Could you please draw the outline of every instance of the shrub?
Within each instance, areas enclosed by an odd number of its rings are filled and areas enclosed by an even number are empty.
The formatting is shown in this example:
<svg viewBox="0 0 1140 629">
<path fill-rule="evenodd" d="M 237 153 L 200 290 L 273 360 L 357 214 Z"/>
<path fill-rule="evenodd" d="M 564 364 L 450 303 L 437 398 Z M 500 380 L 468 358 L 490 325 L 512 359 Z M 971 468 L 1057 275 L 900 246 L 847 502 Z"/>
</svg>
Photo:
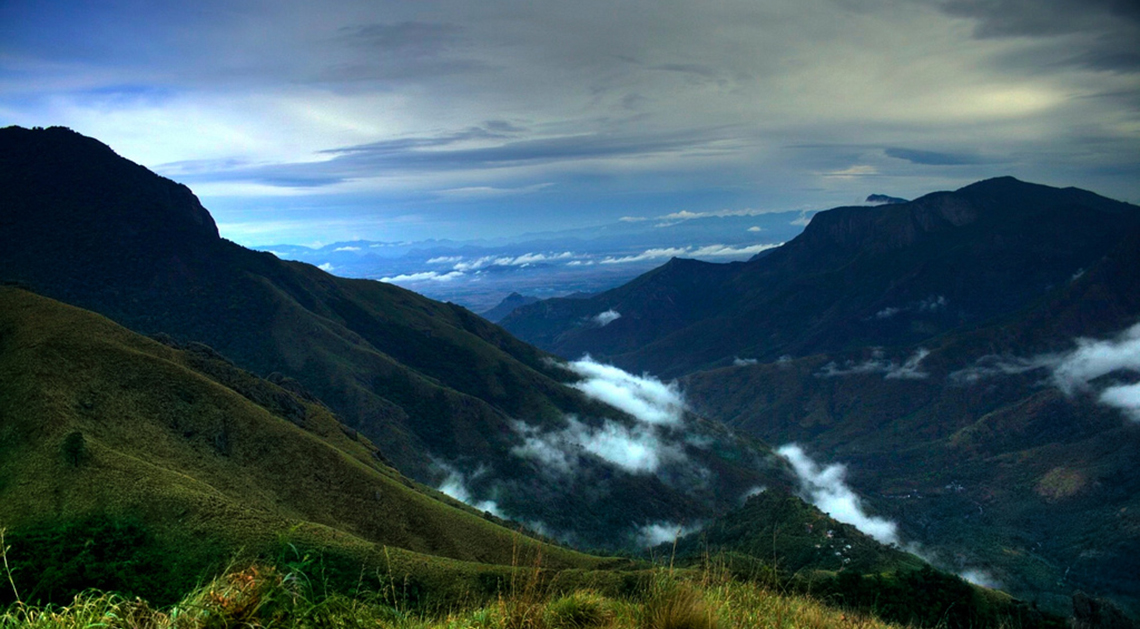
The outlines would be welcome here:
<svg viewBox="0 0 1140 629">
<path fill-rule="evenodd" d="M 589 629 L 607 626 L 612 621 L 613 615 L 604 598 L 593 592 L 576 592 L 556 599 L 549 603 L 546 610 L 547 623 L 550 629 Z"/>
<path fill-rule="evenodd" d="M 658 585 L 645 603 L 642 625 L 643 629 L 717 629 L 718 625 L 716 614 L 705 602 L 701 594 L 688 585 L 670 582 Z"/>
</svg>

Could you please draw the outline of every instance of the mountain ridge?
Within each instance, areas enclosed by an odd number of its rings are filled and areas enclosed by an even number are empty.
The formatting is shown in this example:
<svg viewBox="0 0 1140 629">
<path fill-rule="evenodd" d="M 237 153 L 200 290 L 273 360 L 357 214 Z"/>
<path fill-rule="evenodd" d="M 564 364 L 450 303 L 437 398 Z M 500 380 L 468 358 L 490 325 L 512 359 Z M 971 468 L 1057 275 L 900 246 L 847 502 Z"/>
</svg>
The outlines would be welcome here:
<svg viewBox="0 0 1140 629">
<path fill-rule="evenodd" d="M 497 504 L 516 520 L 535 522 L 586 547 L 637 547 L 641 529 L 662 521 L 693 521 L 732 505 L 737 497 L 756 484 L 791 484 L 789 473 L 761 442 L 725 433 L 689 414 L 681 421 L 717 442 L 718 449 L 685 444 L 681 431 L 658 429 L 576 387 L 583 375 L 460 306 L 433 301 L 401 288 L 376 281 L 339 278 L 305 263 L 281 261 L 269 253 L 251 251 L 216 236 L 211 222 L 193 223 L 200 204 L 186 190 L 115 155 L 99 142 L 65 130 L 0 129 L 0 207 L 10 208 L 0 218 L 0 279 L 17 281 L 48 297 L 98 312 L 129 328 L 148 335 L 164 333 L 179 343 L 204 342 L 248 371 L 267 377 L 276 373 L 295 380 L 335 411 L 342 423 L 375 443 L 382 457 L 416 481 L 450 490 L 476 504 Z M 579 493 L 570 478 L 556 478 L 545 454 L 600 435 L 655 444 L 665 437 L 676 443 L 661 464 L 674 473 L 650 474 L 636 462 L 612 461 L 583 449 L 558 450 L 554 462 L 581 475 L 592 491 Z M 143 190 L 175 191 L 149 197 L 100 174 L 120 170 L 145 179 Z M 145 222 L 166 211 L 182 217 L 189 236 Z M 703 470 L 716 472 L 696 491 L 680 482 Z M 74 154 L 66 159 L 52 157 L 60 151 Z M 167 198 L 188 207 L 168 207 Z"/>
<path fill-rule="evenodd" d="M 1074 188 L 1058 189 L 1004 177 L 971 184 L 955 192 L 934 192 L 907 203 L 870 207 L 843 207 L 817 213 L 800 236 L 759 258 L 731 266 L 686 262 L 687 276 L 675 280 L 662 268 L 579 304 L 556 299 L 520 308 L 502 321 L 505 328 L 549 351 L 572 356 L 584 351 L 627 368 L 675 376 L 692 370 L 730 364 L 735 357 L 773 359 L 783 354 L 800 355 L 867 345 L 907 344 L 964 325 L 970 325 L 1022 308 L 1052 284 L 1059 284 L 1093 262 L 1124 235 L 1140 227 L 1140 211 L 1134 206 Z M 621 313 L 623 318 L 600 330 L 581 325 L 583 315 L 608 309 Z"/>
</svg>

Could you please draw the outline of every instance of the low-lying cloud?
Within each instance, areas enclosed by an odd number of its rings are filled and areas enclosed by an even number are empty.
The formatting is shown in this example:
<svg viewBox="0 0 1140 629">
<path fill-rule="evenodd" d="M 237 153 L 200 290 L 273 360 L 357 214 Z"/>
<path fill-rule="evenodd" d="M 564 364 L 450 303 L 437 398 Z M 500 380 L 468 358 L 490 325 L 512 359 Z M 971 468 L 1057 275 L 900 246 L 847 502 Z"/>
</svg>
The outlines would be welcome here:
<svg viewBox="0 0 1140 629">
<path fill-rule="evenodd" d="M 620 318 L 621 314 L 613 309 L 609 309 L 592 317 L 592 321 L 600 327 L 604 327 Z"/>
<path fill-rule="evenodd" d="M 654 547 L 661 544 L 673 542 L 679 538 L 696 532 L 700 529 L 700 525 L 687 525 L 668 522 L 660 522 L 643 526 L 639 529 L 637 537 L 640 547 Z"/>
<path fill-rule="evenodd" d="M 610 418 L 588 423 L 575 416 L 566 416 L 566 427 L 560 430 L 544 431 L 521 422 L 516 422 L 515 429 L 523 438 L 523 444 L 512 449 L 512 454 L 540 462 L 544 468 L 559 474 L 575 473 L 583 457 L 592 457 L 631 474 L 654 474 L 669 463 L 688 463 L 684 450 L 686 437 L 671 430 L 683 426 L 685 407 L 683 396 L 675 383 L 664 383 L 648 375 L 636 376 L 614 366 L 599 363 L 587 357 L 562 365 L 583 379 L 570 385 L 594 400 L 602 402 L 631 416 L 635 422 L 628 424 Z"/>
<path fill-rule="evenodd" d="M 445 273 L 440 273 L 432 271 L 409 274 L 402 274 L 394 276 L 380 278 L 379 281 L 389 283 L 412 282 L 421 282 L 425 281 L 446 282 L 454 280 L 464 276 L 464 273 L 457 271 L 453 271 Z"/>
<path fill-rule="evenodd" d="M 498 517 L 505 517 L 495 501 L 491 500 L 480 500 L 474 497 L 468 488 L 467 479 L 459 470 L 443 462 L 435 461 L 435 463 L 447 476 L 438 489 L 443 493 L 453 498 L 480 510 L 488 512 Z M 483 473 L 482 469 L 475 472 L 472 476 L 478 476 Z"/>
<path fill-rule="evenodd" d="M 1129 373 L 1133 380 L 1140 376 L 1140 324 L 1136 324 L 1112 340 L 1101 341 L 1089 339 L 1077 339 L 1077 348 L 1067 355 L 1053 370 L 1053 382 L 1069 396 L 1079 391 L 1094 392 L 1101 403 L 1120 409 L 1134 421 L 1140 422 L 1140 382 L 1106 384 L 1098 389 L 1097 380 L 1115 373 Z"/>
<path fill-rule="evenodd" d="M 596 362 L 588 356 L 565 366 L 585 379 L 572 385 L 593 399 L 606 403 L 631 415 L 641 422 L 649 424 L 677 426 L 681 424 L 685 407 L 683 396 L 675 383 L 664 383 L 650 375 L 635 376 L 617 367 Z"/>
<path fill-rule="evenodd" d="M 789 444 L 779 448 L 777 452 L 790 462 L 800 482 L 804 498 L 837 521 L 849 524 L 883 544 L 899 544 L 897 525 L 892 521 L 867 514 L 859 498 L 846 484 L 844 480 L 846 469 L 842 464 L 833 464 L 822 468 L 796 444 Z"/>
<path fill-rule="evenodd" d="M 766 243 L 742 246 L 736 246 L 721 244 L 715 244 L 702 246 L 670 247 L 654 248 L 648 249 L 639 254 L 623 256 L 608 256 L 598 261 L 599 264 L 625 264 L 679 257 L 696 259 L 740 257 L 756 255 L 758 253 L 781 246 L 784 243 Z"/>
<path fill-rule="evenodd" d="M 1100 403 L 1121 410 L 1131 421 L 1140 422 L 1140 368 L 1140 324 L 1136 324 L 1114 338 L 1107 340 L 1080 338 L 1075 341 L 1076 348 L 1068 352 L 1037 355 L 1029 358 L 991 355 L 980 358 L 970 367 L 949 374 L 951 380 L 961 384 L 968 384 L 985 378 L 1026 373 L 1037 370 L 1049 370 L 1048 381 L 1069 396 L 1081 393 L 1093 394 Z M 1110 381 L 1114 374 L 1118 379 Z"/>
<path fill-rule="evenodd" d="M 901 306 L 888 306 L 876 312 L 870 319 L 884 320 L 892 318 L 900 314 L 907 313 L 931 313 L 943 310 L 949 305 L 949 301 L 944 295 L 931 295 L 924 299 Z"/>
<path fill-rule="evenodd" d="M 869 374 L 882 373 L 886 379 L 918 380 L 929 378 L 929 373 L 920 370 L 920 363 L 931 353 L 924 348 L 919 348 L 901 364 L 885 358 L 885 353 L 879 349 L 873 350 L 871 359 L 859 363 L 849 360 L 841 367 L 834 361 L 827 364 L 815 375 L 819 377 L 834 377 L 858 374 Z"/>
<path fill-rule="evenodd" d="M 600 426 L 589 426 L 572 416 L 567 418 L 569 426 L 562 430 L 543 433 L 525 424 L 516 424 L 516 428 L 524 438 L 524 445 L 513 448 L 512 453 L 520 457 L 533 459 L 543 464 L 545 468 L 565 474 L 573 473 L 577 469 L 580 456 L 591 455 L 627 472 L 635 474 L 647 474 L 657 472 L 665 462 L 684 460 L 683 450 L 673 444 L 666 444 L 651 426 L 639 425 L 629 427 L 607 418 Z"/>
<path fill-rule="evenodd" d="M 463 262 L 463 256 L 434 258 L 428 262 L 454 261 L 453 270 L 465 272 L 496 266 L 503 267 L 521 267 L 544 263 L 569 260 L 582 257 L 570 251 L 553 253 L 531 252 L 515 256 L 483 256 Z"/>
</svg>

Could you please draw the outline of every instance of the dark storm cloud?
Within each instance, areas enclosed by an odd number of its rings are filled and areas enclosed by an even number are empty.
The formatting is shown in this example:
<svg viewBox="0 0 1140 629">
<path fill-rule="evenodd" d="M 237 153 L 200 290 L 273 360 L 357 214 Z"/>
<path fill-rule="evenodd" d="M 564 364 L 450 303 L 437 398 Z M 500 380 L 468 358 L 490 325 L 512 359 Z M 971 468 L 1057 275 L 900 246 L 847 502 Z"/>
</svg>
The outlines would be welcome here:
<svg viewBox="0 0 1140 629">
<path fill-rule="evenodd" d="M 1041 38 L 1071 35 L 1085 35 L 1086 40 L 1079 50 L 1070 49 L 1066 62 L 1099 70 L 1126 72 L 1140 72 L 1140 4 L 1134 0 L 947 0 L 940 5 L 947 14 L 976 20 L 975 38 L 1033 37 Z"/>
</svg>

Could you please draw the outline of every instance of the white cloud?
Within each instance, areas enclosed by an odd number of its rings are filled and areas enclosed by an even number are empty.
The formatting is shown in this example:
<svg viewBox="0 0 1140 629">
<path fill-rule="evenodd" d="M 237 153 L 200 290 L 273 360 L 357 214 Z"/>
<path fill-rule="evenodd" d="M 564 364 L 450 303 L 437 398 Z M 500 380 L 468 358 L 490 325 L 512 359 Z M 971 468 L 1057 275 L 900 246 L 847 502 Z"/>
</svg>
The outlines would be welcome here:
<svg viewBox="0 0 1140 629">
<path fill-rule="evenodd" d="M 649 376 L 635 376 L 616 367 L 595 362 L 588 357 L 563 365 L 584 379 L 571 385 L 592 399 L 603 402 L 632 416 L 636 420 L 632 427 L 611 419 L 603 419 L 600 424 L 590 425 L 573 416 L 566 417 L 567 426 L 560 430 L 544 432 L 518 421 L 513 428 L 523 437 L 523 444 L 512 449 L 513 454 L 539 462 L 545 469 L 561 474 L 572 473 L 578 465 L 579 457 L 590 455 L 628 472 L 638 474 L 654 473 L 667 463 L 687 462 L 684 452 L 684 436 L 675 435 L 666 429 L 683 425 L 685 402 L 675 383 L 666 384 Z"/>
<path fill-rule="evenodd" d="M 1099 401 L 1107 405 L 1118 408 L 1125 412 L 1133 421 L 1140 422 L 1140 383 L 1107 387 L 1099 396 Z"/>
<path fill-rule="evenodd" d="M 1065 356 L 1052 372 L 1053 382 L 1064 392 L 1069 395 L 1077 391 L 1090 391 L 1094 389 L 1093 381 L 1111 374 L 1124 372 L 1131 373 L 1133 377 L 1140 376 L 1140 324 L 1136 324 L 1113 340 L 1101 341 L 1089 339 L 1077 339 L 1077 348 Z M 1133 421 L 1140 421 L 1140 383 L 1118 384 L 1113 383 L 1101 390 L 1098 398 L 1101 403 L 1123 410 Z"/>
<path fill-rule="evenodd" d="M 497 255 L 485 256 L 466 262 L 462 262 L 462 257 L 458 258 L 453 268 L 458 271 L 465 271 L 476 270 L 492 266 L 516 266 L 520 267 L 542 262 L 551 262 L 574 259 L 578 255 L 569 251 L 564 252 L 528 253 L 517 256 L 509 256 Z M 447 258 L 433 258 L 433 260 L 443 261 Z"/>
<path fill-rule="evenodd" d="M 444 198 L 473 199 L 512 196 L 532 193 L 550 187 L 554 183 L 541 183 L 528 186 L 510 187 L 474 186 L 438 190 L 434 193 Z"/>
<path fill-rule="evenodd" d="M 604 420 L 601 426 L 590 426 L 571 416 L 567 418 L 568 426 L 562 430 L 543 433 L 523 423 L 516 423 L 515 428 L 524 438 L 524 444 L 511 449 L 513 454 L 538 461 L 548 470 L 563 474 L 573 473 L 577 466 L 579 457 L 588 454 L 628 472 L 636 474 L 655 473 L 665 462 L 685 460 L 684 454 L 678 446 L 665 443 L 653 426 L 639 425 L 628 427 L 609 419 Z"/>
<path fill-rule="evenodd" d="M 590 319 L 601 327 L 605 326 L 620 318 L 621 314 L 612 309 L 610 309 L 595 316 Z"/>
<path fill-rule="evenodd" d="M 780 246 L 784 243 L 766 243 L 736 247 L 729 245 L 717 244 L 701 246 L 650 248 L 639 254 L 617 257 L 609 256 L 599 261 L 600 264 L 620 264 L 641 262 L 666 258 L 682 257 L 695 259 L 710 258 L 741 257 L 749 256 Z"/>
<path fill-rule="evenodd" d="M 748 232 L 760 232 L 764 229 L 758 226 L 752 226 L 747 229 Z"/>
<path fill-rule="evenodd" d="M 1039 369 L 1049 369 L 1051 382 L 1066 395 L 1087 392 L 1095 395 L 1099 402 L 1122 411 L 1133 421 L 1140 422 L 1140 382 L 1135 381 L 1140 375 L 1140 324 L 1135 324 L 1112 340 L 1100 340 L 1081 338 L 1076 340 L 1077 347 L 1069 352 L 1039 355 L 1029 358 L 989 355 L 978 359 L 973 366 L 950 373 L 950 379 L 959 383 L 972 383 L 984 378 L 1024 373 Z M 1132 382 L 1104 382 L 1107 377 L 1115 374 L 1128 377 Z"/>
<path fill-rule="evenodd" d="M 343 246 L 335 249 L 334 248 L 334 252 L 349 252 L 362 251 L 361 247 L 353 246 Z"/>
<path fill-rule="evenodd" d="M 752 245 L 741 247 L 736 247 L 725 245 L 711 245 L 698 248 L 688 254 L 691 258 L 722 257 L 742 256 L 746 255 L 750 256 L 771 249 L 781 246 L 784 243 L 766 243 Z"/>
<path fill-rule="evenodd" d="M 819 465 L 804 453 L 798 445 L 788 444 L 778 449 L 778 453 L 790 462 L 799 479 L 806 500 L 838 521 L 852 525 L 862 532 L 885 544 L 899 544 L 899 539 L 896 524 L 892 521 L 867 514 L 863 508 L 860 499 L 844 482 L 845 466 L 838 464 L 833 464 L 821 469 Z"/>
<path fill-rule="evenodd" d="M 741 502 L 746 502 L 748 499 L 761 494 L 768 490 L 765 486 L 754 486 L 747 491 L 743 494 Z"/>
<path fill-rule="evenodd" d="M 596 362 L 586 355 L 583 359 L 569 363 L 566 367 L 585 379 L 571 385 L 591 398 L 604 402 L 633 416 L 640 421 L 648 424 L 677 426 L 681 424 L 685 407 L 683 396 L 675 383 L 666 384 L 648 375 L 637 377 L 614 366 Z"/>
<path fill-rule="evenodd" d="M 814 375 L 820 377 L 833 377 L 857 374 L 865 374 L 882 373 L 886 379 L 901 379 L 914 380 L 927 378 L 929 374 L 920 370 L 920 363 L 931 353 L 924 348 L 919 348 L 901 365 L 886 359 L 882 351 L 877 349 L 873 351 L 871 358 L 861 363 L 856 363 L 850 360 L 845 362 L 842 368 L 834 362 L 829 363 Z"/>
<path fill-rule="evenodd" d="M 944 309 L 948 306 L 949 302 L 945 296 L 941 295 L 931 295 L 926 298 L 908 304 L 900 307 L 892 306 L 884 308 L 876 313 L 872 318 L 881 320 L 892 318 L 901 313 L 911 312 L 926 313 L 933 313 Z"/>
<path fill-rule="evenodd" d="M 668 522 L 660 522 L 646 525 L 640 528 L 637 535 L 639 545 L 643 547 L 653 547 L 665 543 L 670 543 L 681 537 L 698 531 L 700 526 L 686 525 Z"/>
<path fill-rule="evenodd" d="M 438 489 L 442 493 L 482 511 L 489 512 L 498 517 L 502 518 L 506 517 L 500 509 L 495 501 L 489 500 L 479 500 L 474 497 L 468 488 L 464 475 L 457 469 L 439 461 L 435 461 L 436 465 L 442 469 L 447 475 L 445 479 Z M 482 472 L 476 472 L 476 477 Z"/>
<path fill-rule="evenodd" d="M 917 309 L 921 312 L 932 312 L 944 309 L 946 308 L 949 302 L 945 296 L 941 295 L 933 296 L 933 295 L 917 303 Z"/>
<path fill-rule="evenodd" d="M 426 261 L 427 264 L 453 264 L 459 262 L 463 260 L 463 256 L 441 256 L 432 258 Z"/>
<path fill-rule="evenodd" d="M 640 254 L 618 257 L 609 256 L 599 261 L 600 264 L 620 264 L 646 261 L 651 260 L 684 256 L 691 249 L 687 247 L 670 247 L 668 248 L 655 248 L 646 250 Z"/>
<path fill-rule="evenodd" d="M 330 263 L 326 262 L 319 265 L 318 264 L 318 268 L 326 272 L 332 272 L 336 268 Z"/>
<path fill-rule="evenodd" d="M 734 366 L 749 366 L 758 364 L 758 359 L 752 358 L 745 359 L 737 357 L 735 357 L 733 363 Z"/>
<path fill-rule="evenodd" d="M 854 165 L 844 169 L 820 173 L 823 177 L 831 177 L 843 179 L 851 179 L 855 178 L 880 175 L 877 168 L 870 165 Z"/>
<path fill-rule="evenodd" d="M 1055 367 L 1061 363 L 1063 359 L 1060 355 L 1050 354 L 1027 359 L 1013 356 L 986 355 L 978 359 L 973 366 L 952 372 L 948 376 L 952 382 L 962 384 L 971 383 L 986 378 L 1002 375 L 1015 375 L 1039 369 Z"/>
<path fill-rule="evenodd" d="M 971 569 L 967 569 L 959 573 L 960 577 L 973 584 L 993 589 L 1001 589 L 1003 584 L 987 572 L 976 568 Z"/>
<path fill-rule="evenodd" d="M 447 282 L 462 277 L 465 273 L 458 271 L 452 271 L 447 273 L 441 274 L 434 271 L 429 271 L 410 274 L 402 274 L 394 276 L 380 278 L 380 281 L 390 283 L 410 283 L 426 281 Z"/>
</svg>

